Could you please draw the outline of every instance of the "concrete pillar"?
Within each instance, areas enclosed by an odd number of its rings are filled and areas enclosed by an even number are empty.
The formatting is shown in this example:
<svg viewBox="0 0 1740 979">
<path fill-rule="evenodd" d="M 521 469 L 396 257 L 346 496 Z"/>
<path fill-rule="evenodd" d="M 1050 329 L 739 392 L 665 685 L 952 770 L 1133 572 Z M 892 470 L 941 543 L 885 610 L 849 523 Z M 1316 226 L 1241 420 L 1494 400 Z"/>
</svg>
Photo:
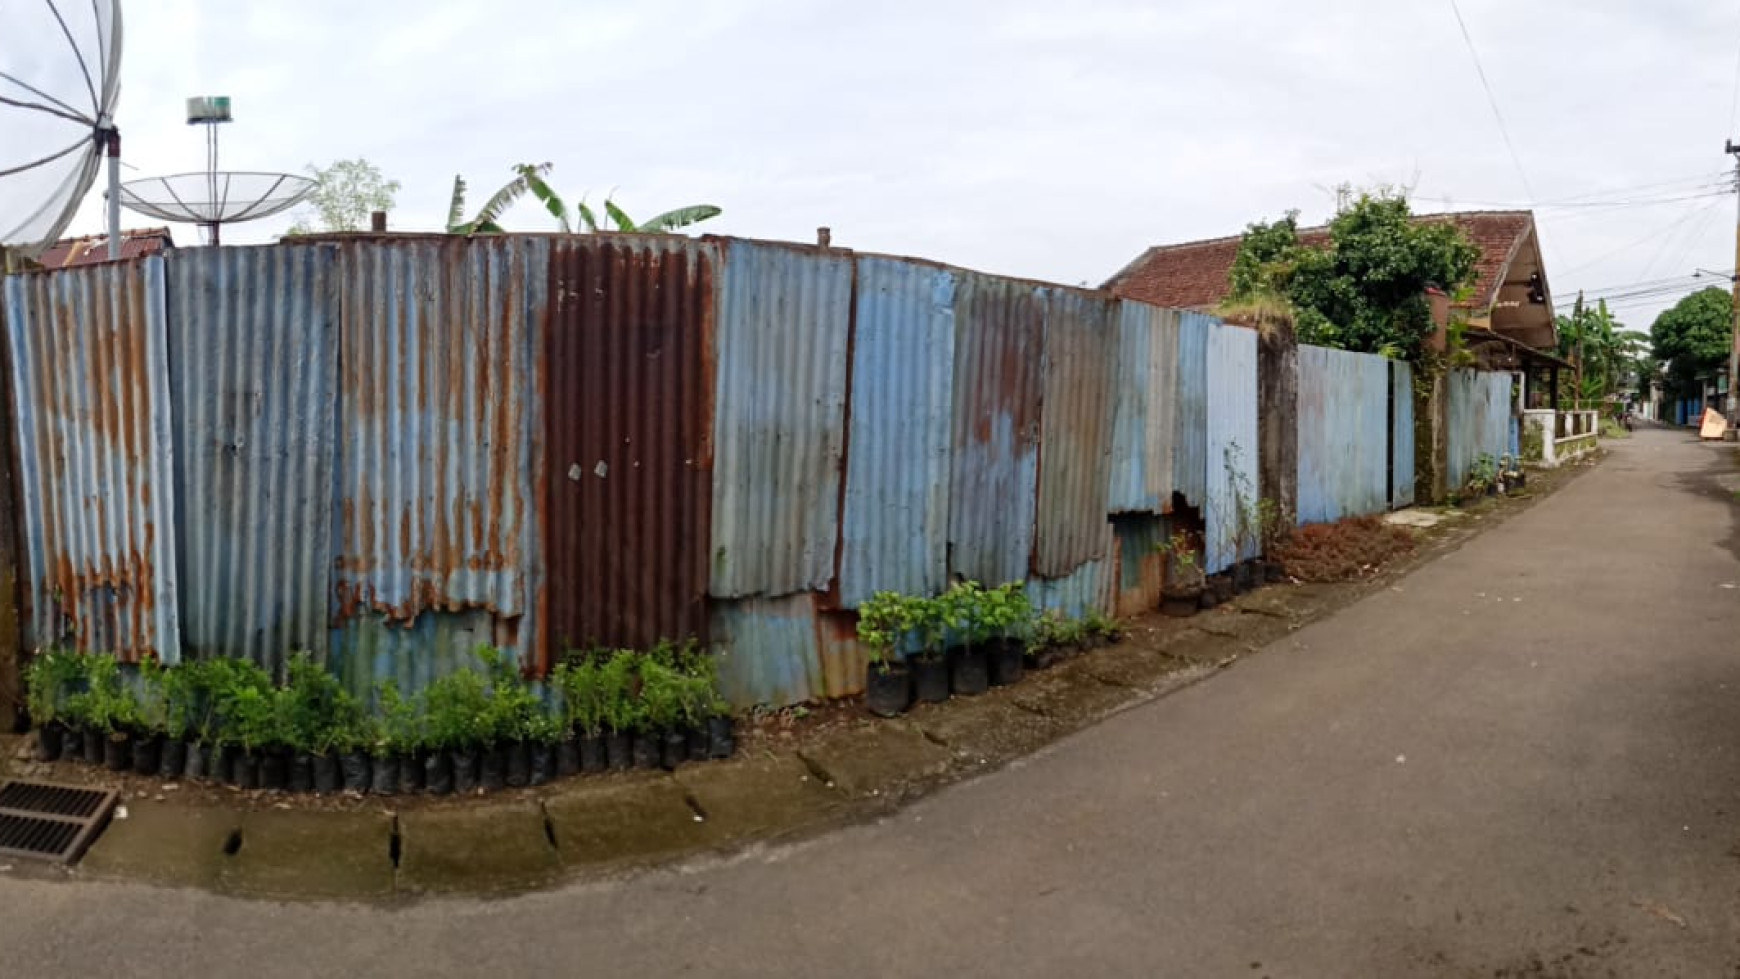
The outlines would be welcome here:
<svg viewBox="0 0 1740 979">
<path fill-rule="evenodd" d="M 1443 503 L 1448 497 L 1447 473 L 1448 467 L 1448 426 L 1447 371 L 1430 372 L 1424 365 L 1416 365 L 1414 400 L 1415 440 L 1416 505 L 1435 505 Z"/>
<path fill-rule="evenodd" d="M 1264 323 L 1259 329 L 1258 368 L 1258 442 L 1259 496 L 1276 504 L 1282 528 L 1290 528 L 1297 524 L 1298 496 L 1297 474 L 1298 468 L 1298 343 L 1292 322 L 1273 321 Z"/>
</svg>

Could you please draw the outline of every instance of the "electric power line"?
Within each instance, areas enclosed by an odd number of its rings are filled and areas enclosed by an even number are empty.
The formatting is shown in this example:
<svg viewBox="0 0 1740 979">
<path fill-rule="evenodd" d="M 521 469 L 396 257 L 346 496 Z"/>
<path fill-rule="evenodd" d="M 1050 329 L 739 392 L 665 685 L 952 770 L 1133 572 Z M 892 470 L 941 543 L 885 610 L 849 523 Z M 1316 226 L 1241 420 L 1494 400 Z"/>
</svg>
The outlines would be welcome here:
<svg viewBox="0 0 1740 979">
<path fill-rule="evenodd" d="M 1535 197 L 1512 140 L 1495 95 L 1489 82 L 1456 0 L 1449 0 L 1454 15 L 1471 56 L 1480 81 L 1487 96 L 1505 144 L 1523 187 L 1526 196 L 1531 199 Z"/>
</svg>

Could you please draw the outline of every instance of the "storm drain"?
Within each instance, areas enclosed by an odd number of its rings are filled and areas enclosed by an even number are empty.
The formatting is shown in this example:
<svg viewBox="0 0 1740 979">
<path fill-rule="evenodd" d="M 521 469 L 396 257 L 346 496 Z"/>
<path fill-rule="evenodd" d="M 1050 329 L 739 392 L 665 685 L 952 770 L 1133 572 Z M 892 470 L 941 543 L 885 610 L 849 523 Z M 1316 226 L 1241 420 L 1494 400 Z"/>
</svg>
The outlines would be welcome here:
<svg viewBox="0 0 1740 979">
<path fill-rule="evenodd" d="M 116 792 L 26 781 L 8 781 L 0 784 L 0 856 L 47 860 L 66 863 L 75 861 L 106 825 L 116 802 Z"/>
</svg>

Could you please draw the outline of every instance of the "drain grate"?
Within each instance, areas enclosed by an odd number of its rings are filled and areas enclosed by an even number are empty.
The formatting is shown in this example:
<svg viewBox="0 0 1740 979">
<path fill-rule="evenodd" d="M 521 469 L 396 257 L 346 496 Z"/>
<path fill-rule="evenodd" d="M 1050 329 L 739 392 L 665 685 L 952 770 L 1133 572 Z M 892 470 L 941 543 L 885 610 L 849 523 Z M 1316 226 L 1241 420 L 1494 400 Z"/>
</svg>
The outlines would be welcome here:
<svg viewBox="0 0 1740 979">
<path fill-rule="evenodd" d="M 75 861 L 107 824 L 116 802 L 115 792 L 36 782 L 9 781 L 0 784 L 0 856 L 39 859 L 68 863 Z"/>
</svg>

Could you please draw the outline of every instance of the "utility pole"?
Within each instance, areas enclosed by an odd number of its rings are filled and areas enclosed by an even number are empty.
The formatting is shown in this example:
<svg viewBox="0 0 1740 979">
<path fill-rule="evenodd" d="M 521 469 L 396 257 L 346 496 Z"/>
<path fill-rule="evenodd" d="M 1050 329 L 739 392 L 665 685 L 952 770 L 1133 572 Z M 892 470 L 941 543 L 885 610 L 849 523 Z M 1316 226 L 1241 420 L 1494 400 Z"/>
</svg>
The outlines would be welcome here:
<svg viewBox="0 0 1740 979">
<path fill-rule="evenodd" d="M 1732 278 L 1732 317 L 1730 351 L 1728 370 L 1728 391 L 1726 405 L 1730 434 L 1740 428 L 1740 378 L 1740 209 L 1737 209 L 1736 238 L 1735 248 L 1736 270 Z M 1735 191 L 1740 201 L 1740 147 L 1730 139 L 1725 141 L 1725 153 L 1735 157 Z"/>
</svg>

